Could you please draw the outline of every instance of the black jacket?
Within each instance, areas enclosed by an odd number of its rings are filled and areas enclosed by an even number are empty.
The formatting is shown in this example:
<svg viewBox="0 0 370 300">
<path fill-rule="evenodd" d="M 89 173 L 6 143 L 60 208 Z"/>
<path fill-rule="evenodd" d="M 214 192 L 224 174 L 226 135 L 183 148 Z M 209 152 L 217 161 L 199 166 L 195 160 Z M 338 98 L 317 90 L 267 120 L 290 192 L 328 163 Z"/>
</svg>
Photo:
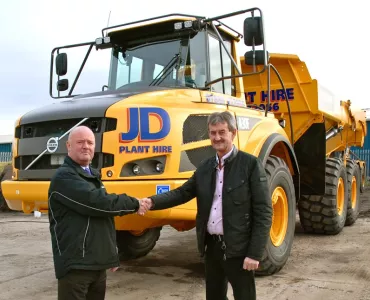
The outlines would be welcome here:
<svg viewBox="0 0 370 300">
<path fill-rule="evenodd" d="M 56 277 L 61 279 L 70 269 L 101 270 L 119 266 L 119 261 L 116 244 L 116 236 L 114 220 L 113 216 L 120 216 L 138 211 L 139 205 L 137 199 L 130 197 L 125 194 L 116 195 L 107 193 L 100 179 L 100 174 L 92 168 L 92 175 L 87 174 L 80 166 L 67 156 L 63 164 L 52 177 L 49 190 L 49 201 L 48 205 L 51 237 Z"/>
<path fill-rule="evenodd" d="M 269 236 L 272 219 L 272 207 L 266 173 L 261 163 L 256 157 L 244 152 L 239 151 L 234 147 L 232 155 L 225 160 L 222 199 L 223 221 L 224 238 L 226 246 L 225 254 L 227 258 L 234 257 L 248 257 L 260 261 Z M 185 203 L 196 197 L 197 201 L 196 232 L 197 232 L 198 248 L 202 256 L 204 255 L 207 226 L 214 195 L 217 162 L 215 156 L 203 162 L 196 170 L 191 178 L 180 187 L 172 191 L 151 197 L 154 203 L 154 210 L 164 209 Z"/>
</svg>

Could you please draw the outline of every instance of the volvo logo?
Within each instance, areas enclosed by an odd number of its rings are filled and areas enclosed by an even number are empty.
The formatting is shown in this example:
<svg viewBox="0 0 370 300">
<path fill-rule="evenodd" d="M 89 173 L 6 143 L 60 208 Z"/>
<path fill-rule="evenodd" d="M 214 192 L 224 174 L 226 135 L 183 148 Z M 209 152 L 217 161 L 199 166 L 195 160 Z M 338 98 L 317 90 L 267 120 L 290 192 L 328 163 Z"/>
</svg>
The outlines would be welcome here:
<svg viewBox="0 0 370 300">
<path fill-rule="evenodd" d="M 58 146 L 58 137 L 51 137 L 47 142 L 46 146 L 49 153 L 53 153 L 57 150 Z"/>
</svg>

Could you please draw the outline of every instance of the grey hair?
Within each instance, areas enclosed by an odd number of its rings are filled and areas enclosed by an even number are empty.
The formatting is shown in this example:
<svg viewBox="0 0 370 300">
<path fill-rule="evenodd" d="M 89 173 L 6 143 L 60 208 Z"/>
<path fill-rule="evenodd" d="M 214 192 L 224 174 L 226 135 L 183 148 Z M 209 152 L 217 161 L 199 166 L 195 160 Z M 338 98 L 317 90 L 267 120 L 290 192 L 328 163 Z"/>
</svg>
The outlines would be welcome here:
<svg viewBox="0 0 370 300">
<path fill-rule="evenodd" d="M 227 123 L 228 127 L 228 128 L 230 131 L 234 131 L 237 129 L 236 124 L 236 122 L 234 117 L 229 111 L 226 111 L 222 112 L 215 112 L 210 115 L 209 116 L 207 122 L 208 128 L 210 124 L 211 125 L 215 125 L 219 123 Z"/>
</svg>

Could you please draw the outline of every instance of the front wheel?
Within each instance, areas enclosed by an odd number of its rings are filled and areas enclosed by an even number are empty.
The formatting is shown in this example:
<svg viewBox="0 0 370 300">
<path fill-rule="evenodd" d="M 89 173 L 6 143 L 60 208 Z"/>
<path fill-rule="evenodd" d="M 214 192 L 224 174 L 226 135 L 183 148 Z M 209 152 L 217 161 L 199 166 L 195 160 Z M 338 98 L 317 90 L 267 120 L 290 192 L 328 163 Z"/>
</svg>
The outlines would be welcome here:
<svg viewBox="0 0 370 300">
<path fill-rule="evenodd" d="M 270 275 L 279 271 L 286 263 L 290 254 L 294 237 L 295 227 L 296 202 L 293 180 L 285 161 L 278 157 L 274 156 L 271 156 L 267 159 L 265 169 L 269 184 L 269 188 L 271 196 L 273 212 L 272 223 L 270 231 L 270 237 L 267 243 L 259 269 L 256 271 L 256 275 Z"/>
<path fill-rule="evenodd" d="M 121 261 L 138 258 L 145 256 L 153 249 L 156 243 L 159 238 L 162 227 L 158 227 L 154 228 L 150 228 L 140 232 L 120 231 L 116 231 L 117 243 L 119 255 Z"/>
</svg>

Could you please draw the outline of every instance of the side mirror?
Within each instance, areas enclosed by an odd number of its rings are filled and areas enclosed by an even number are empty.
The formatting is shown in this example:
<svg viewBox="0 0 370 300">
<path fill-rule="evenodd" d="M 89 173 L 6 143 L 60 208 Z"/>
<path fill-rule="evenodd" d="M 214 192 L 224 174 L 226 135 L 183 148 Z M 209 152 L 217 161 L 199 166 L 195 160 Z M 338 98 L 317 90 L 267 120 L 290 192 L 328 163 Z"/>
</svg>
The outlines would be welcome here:
<svg viewBox="0 0 370 300">
<path fill-rule="evenodd" d="M 61 53 L 57 55 L 56 60 L 56 74 L 59 76 L 64 76 L 67 72 L 67 54 L 65 53 Z"/>
<path fill-rule="evenodd" d="M 257 50 L 255 51 L 249 51 L 245 53 L 245 64 L 248 65 L 266 65 L 269 59 L 269 55 L 268 51 L 266 51 L 267 57 L 267 62 L 265 62 L 264 50 Z"/>
<path fill-rule="evenodd" d="M 246 46 L 258 46 L 263 44 L 264 42 L 263 26 L 262 22 L 262 18 L 258 16 L 259 17 L 250 17 L 245 19 L 244 24 L 244 42 Z"/>
<path fill-rule="evenodd" d="M 68 89 L 69 85 L 68 79 L 60 79 L 62 80 L 58 80 L 57 85 L 57 90 L 60 91 L 66 91 Z"/>
</svg>

